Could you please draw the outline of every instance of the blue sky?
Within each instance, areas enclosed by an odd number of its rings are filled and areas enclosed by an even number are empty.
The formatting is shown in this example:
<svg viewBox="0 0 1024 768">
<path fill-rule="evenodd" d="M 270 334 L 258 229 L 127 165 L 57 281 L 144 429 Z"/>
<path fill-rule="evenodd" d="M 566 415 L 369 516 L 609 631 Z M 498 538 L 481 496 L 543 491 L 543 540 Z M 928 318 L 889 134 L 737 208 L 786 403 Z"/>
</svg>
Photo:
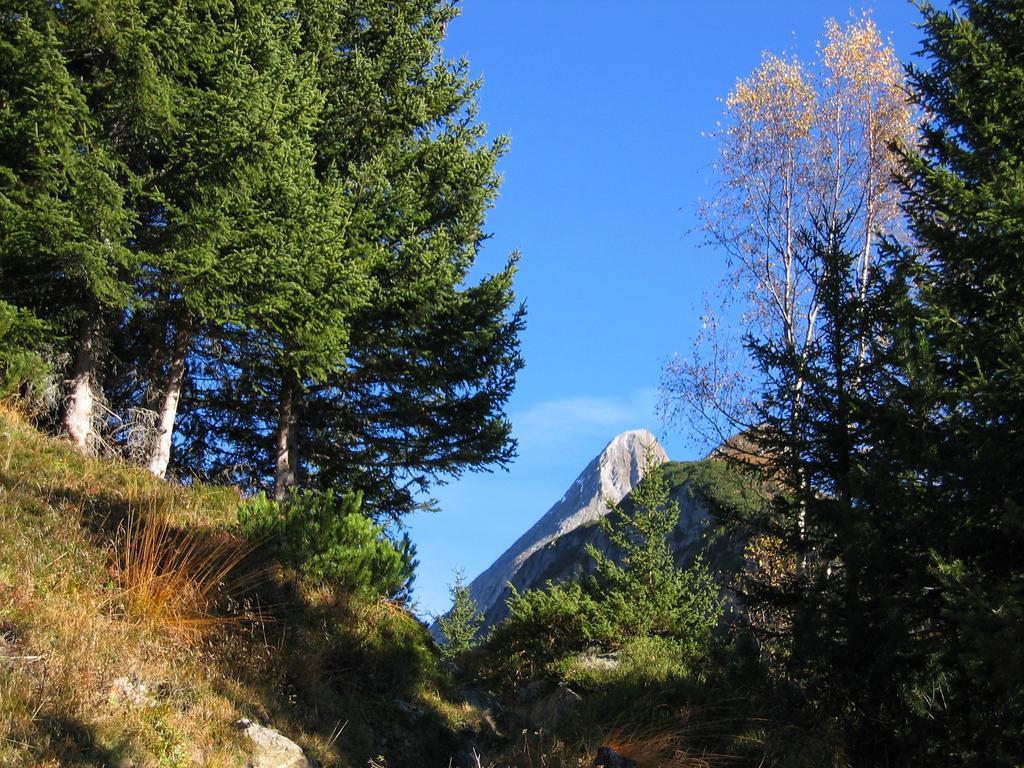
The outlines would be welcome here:
<svg viewBox="0 0 1024 768">
<path fill-rule="evenodd" d="M 713 130 L 722 113 L 721 99 L 760 63 L 762 51 L 794 51 L 809 61 L 829 17 L 842 21 L 866 8 L 906 62 L 918 48 L 917 11 L 905 0 L 856 3 L 821 0 L 720 0 L 716 2 L 645 0 L 627 3 L 598 0 L 466 0 L 444 43 L 448 57 L 468 57 L 472 72 L 484 78 L 479 109 L 492 134 L 509 134 L 512 148 L 500 166 L 505 181 L 486 227 L 493 235 L 480 256 L 480 270 L 498 270 L 511 250 L 522 251 L 516 292 L 529 308 L 522 349 L 526 364 L 508 408 L 520 452 L 510 471 L 468 475 L 436 490 L 442 512 L 414 515 L 409 522 L 421 562 L 414 591 L 421 612 L 441 612 L 449 606 L 448 588 L 457 566 L 474 578 L 555 502 L 591 458 L 621 430 L 646 427 L 658 434 L 672 459 L 697 458 L 701 451 L 676 430 L 666 433 L 655 414 L 661 368 L 676 351 L 685 351 L 697 330 L 704 293 L 715 289 L 724 267 L 721 254 L 703 246 L 695 213 L 699 198 L 709 195 L 715 143 L 701 134 Z"/>
</svg>

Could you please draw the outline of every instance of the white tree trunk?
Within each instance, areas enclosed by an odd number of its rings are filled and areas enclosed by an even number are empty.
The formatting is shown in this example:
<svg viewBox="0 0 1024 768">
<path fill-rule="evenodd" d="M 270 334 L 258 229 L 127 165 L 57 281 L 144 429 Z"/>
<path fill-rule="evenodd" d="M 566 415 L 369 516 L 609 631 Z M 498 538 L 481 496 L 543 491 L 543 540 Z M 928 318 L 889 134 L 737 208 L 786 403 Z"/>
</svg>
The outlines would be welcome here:
<svg viewBox="0 0 1024 768">
<path fill-rule="evenodd" d="M 283 372 L 279 408 L 278 428 L 275 437 L 275 498 L 279 501 L 285 500 L 290 489 L 295 484 L 297 459 L 297 451 L 295 431 L 295 403 L 298 385 L 294 372 L 287 370 Z"/>
<path fill-rule="evenodd" d="M 164 395 L 158 415 L 157 432 L 148 463 L 148 469 L 155 476 L 161 478 L 165 476 L 171 455 L 174 426 L 187 366 L 187 355 L 192 335 L 186 326 L 178 329 L 169 369 Z"/>
<path fill-rule="evenodd" d="M 63 422 L 64 430 L 78 450 L 87 451 L 90 446 L 94 406 L 93 386 L 95 377 L 96 358 L 95 349 L 98 320 L 94 317 L 83 320 L 80 327 L 78 348 L 76 353 Z"/>
</svg>

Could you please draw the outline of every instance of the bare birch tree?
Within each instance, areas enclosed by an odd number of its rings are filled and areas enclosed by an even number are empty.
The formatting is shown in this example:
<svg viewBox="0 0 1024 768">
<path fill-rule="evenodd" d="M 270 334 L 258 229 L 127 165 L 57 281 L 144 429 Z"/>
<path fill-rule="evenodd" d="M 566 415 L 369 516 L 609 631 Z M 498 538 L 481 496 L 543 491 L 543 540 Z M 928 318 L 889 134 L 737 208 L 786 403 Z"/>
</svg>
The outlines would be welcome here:
<svg viewBox="0 0 1024 768">
<path fill-rule="evenodd" d="M 677 355 L 663 370 L 661 409 L 666 423 L 690 425 L 702 440 L 713 445 L 754 426 L 756 378 L 743 348 L 743 338 L 770 339 L 799 361 L 814 342 L 819 309 L 818 284 L 822 272 L 813 249 L 805 247 L 802 234 L 813 230 L 846 231 L 856 240 L 859 256 L 857 285 L 865 292 L 879 238 L 899 227 L 895 147 L 914 136 L 913 114 L 905 91 L 902 66 L 872 20 L 865 15 L 844 25 L 829 20 L 814 63 L 765 52 L 761 66 L 738 84 L 725 100 L 724 126 L 714 134 L 720 148 L 715 195 L 700 206 L 700 217 L 709 242 L 727 256 L 729 271 L 720 303 L 706 310 L 702 329 L 689 355 Z M 797 376 L 791 384 L 788 406 L 795 419 L 801 404 L 802 381 Z"/>
</svg>

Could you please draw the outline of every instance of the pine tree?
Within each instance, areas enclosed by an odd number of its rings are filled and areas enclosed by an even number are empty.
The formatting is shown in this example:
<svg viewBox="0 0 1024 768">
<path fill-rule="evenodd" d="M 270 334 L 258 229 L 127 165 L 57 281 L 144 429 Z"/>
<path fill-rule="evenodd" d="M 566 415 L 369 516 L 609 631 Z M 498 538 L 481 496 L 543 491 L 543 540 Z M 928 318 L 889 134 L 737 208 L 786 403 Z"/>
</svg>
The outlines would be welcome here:
<svg viewBox="0 0 1024 768">
<path fill-rule="evenodd" d="M 396 517 L 417 505 L 431 484 L 464 471 L 506 462 L 515 450 L 502 409 L 522 364 L 517 347 L 524 314 L 513 306 L 514 259 L 504 270 L 473 285 L 464 283 L 483 239 L 483 217 L 497 191 L 495 164 L 506 142 L 484 142 L 485 127 L 476 121 L 475 84 L 466 77 L 466 64 L 442 60 L 439 47 L 446 25 L 456 11 L 450 4 L 407 0 L 400 4 L 371 2 L 358 6 L 303 4 L 299 14 L 303 38 L 318 66 L 316 84 L 325 96 L 314 144 L 316 169 L 337 193 L 332 208 L 317 217 L 344 224 L 326 243 L 324 259 L 297 261 L 294 281 L 320 300 L 305 313 L 300 302 L 286 306 L 278 324 L 252 322 L 231 330 L 199 364 L 211 374 L 193 413 L 184 418 L 188 446 L 182 460 L 199 462 L 210 472 L 244 468 L 233 476 L 253 488 L 273 485 L 279 498 L 294 484 L 359 488 L 371 512 Z M 316 320 L 333 310 L 340 322 Z"/>
<path fill-rule="evenodd" d="M 956 2 L 959 13 L 924 7 L 928 69 L 911 71 L 919 102 L 929 116 L 921 153 L 906 155 L 906 209 L 915 246 L 888 246 L 863 301 L 850 281 L 851 254 L 842 231 L 824 226 L 803 241 L 823 266 L 819 287 L 821 333 L 805 359 L 796 359 L 778 344 L 756 340 L 751 347 L 766 383 L 757 438 L 767 458 L 766 473 L 782 490 L 761 516 L 747 519 L 753 530 L 776 535 L 803 565 L 776 589 L 769 585 L 751 597 L 792 612 L 792 644 L 787 671 L 822 716 L 842 722 L 850 761 L 892 764 L 1013 765 L 1023 746 L 1024 678 L 1016 650 L 1022 642 L 1021 499 L 1024 495 L 1016 465 L 1023 448 L 1019 423 L 1024 410 L 1023 282 L 1018 258 L 1024 236 L 1020 177 L 1024 135 L 1009 105 L 1024 94 L 1021 2 Z M 793 421 L 785 404 L 794 379 L 800 378 L 805 406 Z M 865 357 L 859 353 L 856 338 L 871 340 Z"/>
<path fill-rule="evenodd" d="M 449 587 L 452 600 L 452 606 L 448 613 L 437 620 L 442 638 L 441 649 L 441 657 L 451 662 L 478 644 L 478 633 L 484 621 L 484 617 L 471 596 L 469 587 L 465 584 L 462 570 L 456 570 L 454 584 Z"/>
<path fill-rule="evenodd" d="M 916 95 L 929 117 L 921 153 L 908 157 L 908 215 L 918 248 L 912 276 L 919 291 L 920 334 L 906 366 L 910 397 L 922 403 L 928 416 L 924 431 L 904 452 L 902 462 L 918 479 L 913 489 L 928 509 L 928 551 L 932 553 L 926 590 L 940 601 L 932 621 L 936 639 L 926 646 L 933 664 L 927 676 L 941 688 L 942 704 L 926 711 L 948 743 L 938 748 L 957 764 L 1013 765 L 1024 751 L 1024 669 L 1018 654 L 1024 639 L 1024 574 L 1020 554 L 1024 541 L 1024 483 L 1018 461 L 1024 453 L 1024 278 L 1019 255 L 1024 251 L 1024 133 L 1017 106 L 1024 98 L 1024 4 L 1018 0 L 958 0 L 948 12 L 924 4 L 924 52 L 930 66 L 911 72 Z"/>
<path fill-rule="evenodd" d="M 329 2 L 144 3 L 96 0 L 82 3 L 19 2 L 3 20 L 3 148 L 0 152 L 0 266 L 5 278 L 1 295 L 26 322 L 33 311 L 58 338 L 52 355 L 73 384 L 64 421 L 78 443 L 89 441 L 93 394 L 102 388 L 116 418 L 148 413 L 156 426 L 144 459 L 157 476 L 172 462 L 191 471 L 217 473 L 255 488 L 272 486 L 280 499 L 296 484 L 363 489 L 371 512 L 395 517 L 417 505 L 430 485 L 465 471 L 505 463 L 515 451 L 503 409 L 519 369 L 518 338 L 524 319 L 511 291 L 515 263 L 476 283 L 466 280 L 483 239 L 483 216 L 497 193 L 495 163 L 505 149 L 504 138 L 490 142 L 476 116 L 476 83 L 468 78 L 466 63 L 444 60 L 439 43 L 457 8 L 440 0 Z"/>
<path fill-rule="evenodd" d="M 230 7 L 143 8 L 154 49 L 174 65 L 163 69 L 160 84 L 173 96 L 161 130 L 140 128 L 152 148 L 144 154 L 125 152 L 143 189 L 138 201 L 143 214 L 135 236 L 145 267 L 137 287 L 144 304 L 124 329 L 125 357 L 134 360 L 142 390 L 128 388 L 121 396 L 125 404 L 142 401 L 157 411 L 156 434 L 147 462 L 157 476 L 167 469 L 179 404 L 187 415 L 195 392 L 211 386 L 203 374 L 200 347 L 217 349 L 232 335 L 259 339 L 259 355 L 281 371 L 294 369 L 294 378 L 313 376 L 343 358 L 347 333 L 344 312 L 360 293 L 353 271 L 334 247 L 346 217 L 337 182 L 316 169 L 315 137 L 325 98 L 316 83 L 315 61 L 305 52 L 300 19 L 276 1 L 248 3 L 242 16 Z"/>
<path fill-rule="evenodd" d="M 721 614 L 719 587 L 700 558 L 686 568 L 677 567 L 671 541 L 680 515 L 678 502 L 672 499 L 664 468 L 657 460 L 652 448 L 648 448 L 644 461 L 644 479 L 630 494 L 630 512 L 609 501 L 609 514 L 601 518 L 601 525 L 613 547 L 614 555 L 606 555 L 590 544 L 586 551 L 595 561 L 594 583 L 590 585 L 590 591 L 614 639 L 620 643 L 636 637 L 665 636 L 683 645 L 689 653 L 696 654 L 707 641 Z"/>
<path fill-rule="evenodd" d="M 44 349 L 48 327 L 30 313 L 0 300 L 0 400 L 15 396 L 30 403 L 42 399 L 51 370 L 39 351 Z"/>
<path fill-rule="evenodd" d="M 325 100 L 312 59 L 302 51 L 302 26 L 312 21 L 298 17 L 270 22 L 276 27 L 272 65 L 258 75 L 266 97 L 266 116 L 259 120 L 266 138 L 261 161 L 250 177 L 249 196 L 239 217 L 241 234 L 229 245 L 224 259 L 236 277 L 231 293 L 238 302 L 219 330 L 218 343 L 237 341 L 227 348 L 242 351 L 244 355 L 231 361 L 241 382 L 248 376 L 262 376 L 265 382 L 255 393 L 271 407 L 267 418 L 272 438 L 269 445 L 262 444 L 261 464 L 272 462 L 274 483 L 278 499 L 296 482 L 300 436 L 296 423 L 303 391 L 344 365 L 348 345 L 351 310 L 367 298 L 369 267 L 344 245 L 351 207 L 333 170 L 318 169 L 318 128 Z M 242 426 L 251 433 L 262 427 L 251 422 Z"/>
<path fill-rule="evenodd" d="M 483 219 L 497 192 L 496 162 L 505 150 L 505 139 L 485 143 L 486 127 L 475 119 L 478 83 L 467 78 L 468 63 L 444 61 L 439 50 L 446 27 L 458 11 L 452 3 L 413 0 L 400 4 L 372 2 L 359 9 L 366 23 L 344 22 L 351 56 L 338 57 L 324 72 L 328 101 L 322 132 L 323 161 L 348 172 L 355 190 L 349 245 L 370 262 L 373 284 L 369 300 L 352 314 L 349 358 L 326 379 L 311 386 L 301 406 L 308 473 L 323 484 L 352 483 L 365 491 L 368 509 L 395 516 L 413 507 L 434 482 L 511 459 L 515 448 L 502 410 L 521 364 L 517 336 L 523 325 L 523 309 L 514 310 L 514 258 L 502 271 L 475 284 L 464 284 L 484 236 Z"/>
<path fill-rule="evenodd" d="M 1014 649 L 1022 642 L 1021 505 L 1019 462 L 1024 368 L 1021 282 L 1022 133 L 1014 105 L 1023 98 L 1024 6 L 1019 0 L 964 0 L 945 13 L 923 4 L 927 70 L 911 70 L 911 80 L 927 118 L 921 154 L 904 151 L 906 205 L 915 247 L 873 249 L 872 227 L 849 226 L 864 212 L 863 201 L 821 198 L 814 184 L 802 187 L 804 225 L 786 215 L 785 252 L 749 247 L 752 228 L 740 228 L 730 244 L 753 259 L 775 253 L 765 266 L 782 265 L 776 291 L 763 284 L 755 298 L 780 301 L 782 328 L 754 327 L 746 342 L 756 366 L 751 379 L 764 385 L 746 422 L 762 454 L 759 475 L 779 491 L 757 515 L 738 511 L 734 517 L 753 535 L 774 541 L 792 567 L 782 578 L 755 581 L 744 599 L 776 613 L 791 634 L 785 671 L 822 718 L 842 723 L 852 763 L 904 764 L 927 757 L 935 764 L 1008 764 L 1020 753 L 1024 679 Z M 780 141 L 798 150 L 815 118 L 801 70 L 771 58 L 754 84 L 741 83 L 732 101 L 756 116 L 781 104 L 804 121 L 781 123 L 797 130 L 780 136 L 756 121 L 739 124 L 729 148 L 750 149 L 755 172 L 775 156 L 790 161 L 800 154 L 774 152 Z M 815 153 L 805 171 L 789 165 L 767 179 L 785 184 L 796 174 L 812 179 Z M 784 314 L 799 306 L 795 326 Z M 789 282 L 794 264 L 804 281 Z"/>
<path fill-rule="evenodd" d="M 64 429 L 78 447 L 87 448 L 92 440 L 94 392 L 102 386 L 102 360 L 108 328 L 116 324 L 131 301 L 134 259 L 126 245 L 133 216 L 126 204 L 125 179 L 105 133 L 90 109 L 88 86 L 78 78 L 69 44 L 73 24 L 68 6 L 31 0 L 10 6 L 0 22 L 0 171 L 0 270 L 3 276 L 3 300 L 46 321 L 59 343 L 50 353 L 70 383 L 63 418 Z"/>
<path fill-rule="evenodd" d="M 914 413 L 906 410 L 899 357 L 912 314 L 905 285 L 890 257 L 878 254 L 878 266 L 866 285 L 856 271 L 857 251 L 849 247 L 844 225 L 833 220 L 801 235 L 802 246 L 822 268 L 818 275 L 819 333 L 801 356 L 772 339 L 749 339 L 749 347 L 767 386 L 759 399 L 759 427 L 750 434 L 763 456 L 762 463 L 737 467 L 760 475 L 763 488 L 774 488 L 774 494 L 761 505 L 732 513 L 750 537 L 774 542 L 789 568 L 750 572 L 744 575 L 740 597 L 755 616 L 771 618 L 760 626 L 779 657 L 776 631 L 786 632 L 781 671 L 801 690 L 818 719 L 840 721 L 851 760 L 908 761 L 916 750 L 901 729 L 915 718 L 906 690 L 914 678 L 915 635 L 929 619 L 920 592 L 925 510 L 912 502 L 902 485 L 893 433 L 910 434 Z M 800 380 L 803 404 L 794 419 L 790 394 L 796 380 Z"/>
</svg>

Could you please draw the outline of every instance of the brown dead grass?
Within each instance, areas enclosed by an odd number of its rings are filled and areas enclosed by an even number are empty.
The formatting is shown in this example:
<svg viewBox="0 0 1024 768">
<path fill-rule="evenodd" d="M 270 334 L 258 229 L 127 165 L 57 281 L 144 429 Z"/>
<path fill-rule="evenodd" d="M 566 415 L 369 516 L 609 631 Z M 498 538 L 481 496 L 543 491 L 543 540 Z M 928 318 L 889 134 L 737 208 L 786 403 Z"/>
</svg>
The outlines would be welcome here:
<svg viewBox="0 0 1024 768">
<path fill-rule="evenodd" d="M 674 720 L 666 723 L 620 726 L 612 729 L 603 741 L 604 745 L 610 747 L 619 754 L 633 760 L 639 768 L 718 768 L 737 764 L 737 758 L 727 755 L 710 752 L 706 749 L 692 746 L 696 735 L 706 735 L 706 725 L 693 725 L 694 711 L 687 709 L 680 712 Z"/>
<path fill-rule="evenodd" d="M 132 512 L 118 528 L 113 547 L 113 569 L 119 590 L 115 602 L 123 607 L 127 618 L 162 628 L 185 640 L 198 641 L 206 631 L 220 625 L 241 620 L 241 616 L 218 613 L 216 607 L 219 600 L 255 577 L 238 575 L 239 567 L 253 550 L 247 543 L 225 534 L 211 536 L 195 529 L 183 530 L 171 525 L 168 515 L 159 512 L 147 515 Z"/>
</svg>

